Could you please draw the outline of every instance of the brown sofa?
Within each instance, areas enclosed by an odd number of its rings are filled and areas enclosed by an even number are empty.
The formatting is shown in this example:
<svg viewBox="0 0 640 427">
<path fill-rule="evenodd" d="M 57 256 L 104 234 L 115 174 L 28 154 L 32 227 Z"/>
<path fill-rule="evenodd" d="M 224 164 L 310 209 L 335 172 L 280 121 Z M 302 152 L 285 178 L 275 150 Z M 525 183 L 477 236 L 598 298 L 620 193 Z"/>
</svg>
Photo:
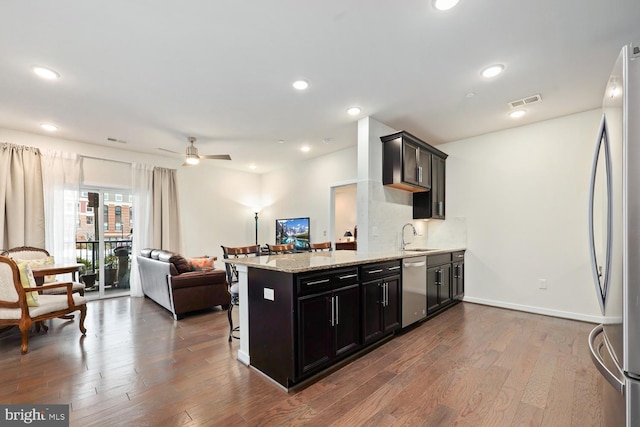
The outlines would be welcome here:
<svg viewBox="0 0 640 427">
<path fill-rule="evenodd" d="M 143 293 L 148 297 L 171 312 L 176 320 L 183 318 L 185 313 L 211 308 L 220 305 L 226 309 L 230 301 L 225 270 L 190 271 L 190 263 L 180 255 L 168 251 L 148 248 L 141 251 L 137 258 Z"/>
</svg>

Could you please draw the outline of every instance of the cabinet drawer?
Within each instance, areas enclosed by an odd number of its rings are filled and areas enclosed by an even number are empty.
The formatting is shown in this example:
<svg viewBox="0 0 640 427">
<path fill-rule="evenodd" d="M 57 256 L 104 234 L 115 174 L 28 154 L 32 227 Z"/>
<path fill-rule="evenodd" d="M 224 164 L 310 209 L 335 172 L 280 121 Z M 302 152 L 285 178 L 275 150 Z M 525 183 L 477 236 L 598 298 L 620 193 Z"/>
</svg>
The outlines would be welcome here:
<svg viewBox="0 0 640 427">
<path fill-rule="evenodd" d="M 432 255 L 428 255 L 427 258 L 427 266 L 429 267 L 434 266 L 451 263 L 452 257 L 451 259 L 452 254 L 450 253 L 446 253 L 444 254 Z"/>
<path fill-rule="evenodd" d="M 367 281 L 378 278 L 396 274 L 400 274 L 401 270 L 401 264 L 400 260 L 395 260 L 386 262 L 370 264 L 361 266 L 361 277 L 363 281 Z"/>
<path fill-rule="evenodd" d="M 457 262 L 464 262 L 464 257 L 465 251 L 458 251 L 452 253 L 452 262 L 456 263 Z"/>
<path fill-rule="evenodd" d="M 359 282 L 358 267 L 345 268 L 327 271 L 327 270 L 318 272 L 299 275 L 297 279 L 297 291 L 298 295 L 304 295 L 321 291 L 329 290 Z"/>
</svg>

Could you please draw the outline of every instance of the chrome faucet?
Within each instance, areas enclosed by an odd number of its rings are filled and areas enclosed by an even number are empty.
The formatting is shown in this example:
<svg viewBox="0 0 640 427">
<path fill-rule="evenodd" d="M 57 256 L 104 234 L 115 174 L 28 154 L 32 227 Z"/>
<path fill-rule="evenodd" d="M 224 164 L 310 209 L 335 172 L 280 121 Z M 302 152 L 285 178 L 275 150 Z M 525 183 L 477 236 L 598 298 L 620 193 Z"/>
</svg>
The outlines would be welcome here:
<svg viewBox="0 0 640 427">
<path fill-rule="evenodd" d="M 412 230 L 413 234 L 413 236 L 417 236 L 417 232 L 413 224 L 411 223 L 406 223 L 402 228 L 402 250 L 405 250 L 405 246 L 409 243 L 405 242 L 404 236 L 405 228 L 408 226 L 410 226 Z"/>
</svg>

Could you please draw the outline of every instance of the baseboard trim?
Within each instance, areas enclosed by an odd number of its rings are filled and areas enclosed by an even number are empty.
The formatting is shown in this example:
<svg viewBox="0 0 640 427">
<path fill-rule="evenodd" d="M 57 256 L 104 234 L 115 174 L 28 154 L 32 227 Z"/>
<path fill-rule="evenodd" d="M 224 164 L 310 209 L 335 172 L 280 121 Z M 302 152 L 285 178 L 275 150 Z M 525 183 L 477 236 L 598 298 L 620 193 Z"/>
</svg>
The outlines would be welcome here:
<svg viewBox="0 0 640 427">
<path fill-rule="evenodd" d="M 596 324 L 607 323 L 605 316 L 594 316 L 577 313 L 524 305 L 505 302 L 465 296 L 463 301 L 468 302 L 491 306 L 538 314 L 587 322 Z"/>
</svg>

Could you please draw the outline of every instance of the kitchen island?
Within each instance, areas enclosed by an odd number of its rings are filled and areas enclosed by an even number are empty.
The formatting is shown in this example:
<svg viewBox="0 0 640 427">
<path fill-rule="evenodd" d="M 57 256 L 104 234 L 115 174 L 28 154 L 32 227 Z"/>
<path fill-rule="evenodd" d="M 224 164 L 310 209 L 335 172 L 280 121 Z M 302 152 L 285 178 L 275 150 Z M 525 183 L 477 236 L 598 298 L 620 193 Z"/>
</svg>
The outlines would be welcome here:
<svg viewBox="0 0 640 427">
<path fill-rule="evenodd" d="M 311 252 L 224 260 L 235 264 L 239 279 L 240 305 L 240 346 L 238 360 L 257 369 L 287 389 L 363 349 L 362 330 L 373 324 L 380 324 L 379 339 L 400 328 L 399 316 L 401 304 L 400 260 L 409 257 L 450 253 L 458 249 L 451 249 L 396 251 L 377 253 L 367 253 L 360 251 Z M 361 293 L 361 283 L 376 285 L 379 290 L 379 299 L 374 297 L 375 309 L 369 310 Z"/>
</svg>

